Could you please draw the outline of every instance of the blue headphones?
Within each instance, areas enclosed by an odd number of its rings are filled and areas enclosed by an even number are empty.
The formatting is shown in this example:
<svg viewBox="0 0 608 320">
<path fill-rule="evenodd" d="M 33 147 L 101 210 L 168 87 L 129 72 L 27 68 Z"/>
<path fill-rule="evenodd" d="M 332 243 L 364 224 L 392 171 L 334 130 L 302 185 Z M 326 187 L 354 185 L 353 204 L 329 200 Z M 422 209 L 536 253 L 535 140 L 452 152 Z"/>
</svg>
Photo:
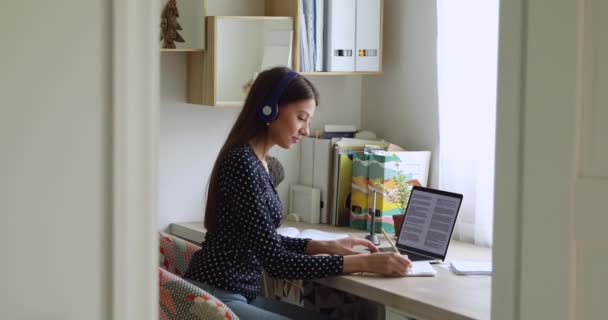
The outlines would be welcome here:
<svg viewBox="0 0 608 320">
<path fill-rule="evenodd" d="M 283 92 L 291 81 L 299 75 L 295 71 L 290 71 L 285 75 L 283 76 L 277 84 L 276 84 L 271 92 L 263 102 L 259 105 L 257 109 L 258 113 L 260 119 L 267 123 L 269 123 L 274 120 L 278 117 L 279 109 L 278 102 Z"/>
</svg>

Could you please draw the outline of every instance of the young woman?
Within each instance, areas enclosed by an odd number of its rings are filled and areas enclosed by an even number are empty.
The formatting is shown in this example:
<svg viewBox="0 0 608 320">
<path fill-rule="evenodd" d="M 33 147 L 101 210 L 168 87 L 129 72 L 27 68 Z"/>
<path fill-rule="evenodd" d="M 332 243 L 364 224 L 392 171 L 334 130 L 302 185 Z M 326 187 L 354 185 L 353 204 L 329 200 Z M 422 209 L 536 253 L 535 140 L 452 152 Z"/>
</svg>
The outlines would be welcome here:
<svg viewBox="0 0 608 320">
<path fill-rule="evenodd" d="M 363 271 L 378 273 L 389 276 L 404 276 L 410 267 L 410 260 L 396 253 L 380 253 L 372 243 L 364 239 L 350 238 L 333 241 L 320 241 L 290 238 L 277 234 L 276 229 L 280 226 L 282 217 L 282 206 L 269 174 L 266 159 L 271 148 L 275 146 L 288 149 L 309 133 L 309 125 L 318 104 L 318 93 L 309 80 L 287 68 L 277 67 L 260 73 L 251 88 L 244 106 L 219 153 L 210 177 L 204 221 L 207 232 L 201 250 L 195 253 L 185 277 L 194 284 L 201 287 L 221 300 L 242 319 L 312 319 L 320 317 L 300 307 L 265 299 L 259 296 L 261 292 L 261 272 L 265 271 L 275 278 L 290 279 L 312 279 Z M 351 248 L 356 245 L 367 246 L 372 254 L 360 254 Z"/>
</svg>

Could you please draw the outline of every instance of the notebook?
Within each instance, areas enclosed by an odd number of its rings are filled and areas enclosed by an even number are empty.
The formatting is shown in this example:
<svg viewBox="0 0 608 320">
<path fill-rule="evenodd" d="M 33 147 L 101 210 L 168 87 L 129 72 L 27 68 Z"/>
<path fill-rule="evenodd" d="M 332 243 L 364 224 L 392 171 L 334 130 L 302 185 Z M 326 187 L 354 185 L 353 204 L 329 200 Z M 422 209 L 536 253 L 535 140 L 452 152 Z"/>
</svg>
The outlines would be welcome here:
<svg viewBox="0 0 608 320">
<path fill-rule="evenodd" d="M 428 261 L 413 261 L 411 267 L 410 272 L 407 273 L 407 276 L 435 276 L 437 272 L 431 265 Z"/>
<path fill-rule="evenodd" d="M 411 261 L 444 261 L 460 207 L 462 202 L 463 196 L 459 194 L 438 190 L 418 186 L 414 186 L 411 193 L 406 209 L 402 228 L 397 241 L 396 246 L 400 253 L 407 255 Z"/>
<path fill-rule="evenodd" d="M 450 268 L 455 274 L 464 275 L 492 275 L 492 263 L 489 261 L 483 261 L 461 260 L 453 260 L 450 264 Z"/>
<path fill-rule="evenodd" d="M 417 262 L 412 262 L 410 271 L 405 275 L 408 277 L 431 277 L 435 276 L 437 272 L 431 265 L 428 261 L 415 261 Z M 385 277 L 382 275 L 377 273 L 367 272 L 358 272 L 351 275 L 355 275 L 369 277 Z"/>
</svg>

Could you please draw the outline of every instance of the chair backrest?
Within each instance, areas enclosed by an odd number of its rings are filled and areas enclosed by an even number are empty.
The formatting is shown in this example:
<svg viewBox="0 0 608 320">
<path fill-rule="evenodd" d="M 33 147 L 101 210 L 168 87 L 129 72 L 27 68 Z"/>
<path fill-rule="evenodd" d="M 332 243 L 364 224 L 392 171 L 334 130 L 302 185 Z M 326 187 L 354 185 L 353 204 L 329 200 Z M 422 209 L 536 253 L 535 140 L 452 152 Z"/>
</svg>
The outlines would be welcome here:
<svg viewBox="0 0 608 320">
<path fill-rule="evenodd" d="M 176 275 L 159 267 L 159 320 L 238 320 L 238 317 L 222 302 L 204 290 L 197 287 Z"/>
<path fill-rule="evenodd" d="M 200 249 L 200 247 L 187 241 L 171 235 L 160 232 L 159 237 L 160 247 L 159 264 L 160 267 L 180 277 L 184 275 L 188 267 L 194 253 Z"/>
<path fill-rule="evenodd" d="M 188 267 L 194 253 L 200 249 L 200 247 L 177 237 L 161 232 L 159 236 L 160 251 L 159 260 L 159 315 L 160 320 L 238 320 L 238 318 L 225 304 L 201 288 L 196 286 L 182 278 Z"/>
</svg>

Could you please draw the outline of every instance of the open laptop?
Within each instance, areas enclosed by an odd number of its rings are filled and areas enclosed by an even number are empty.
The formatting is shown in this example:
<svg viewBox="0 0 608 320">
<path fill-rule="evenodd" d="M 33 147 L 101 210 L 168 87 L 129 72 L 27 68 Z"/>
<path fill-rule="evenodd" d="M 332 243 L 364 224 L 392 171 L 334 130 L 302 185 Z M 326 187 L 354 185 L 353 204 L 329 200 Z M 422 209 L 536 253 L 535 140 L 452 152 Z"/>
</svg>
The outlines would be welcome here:
<svg viewBox="0 0 608 320">
<path fill-rule="evenodd" d="M 444 261 L 460 207 L 462 202 L 463 196 L 459 194 L 438 190 L 416 186 L 414 186 L 412 190 L 404 216 L 403 226 L 397 240 L 396 247 L 402 254 L 407 255 L 411 261 L 426 261 L 435 262 Z"/>
</svg>

